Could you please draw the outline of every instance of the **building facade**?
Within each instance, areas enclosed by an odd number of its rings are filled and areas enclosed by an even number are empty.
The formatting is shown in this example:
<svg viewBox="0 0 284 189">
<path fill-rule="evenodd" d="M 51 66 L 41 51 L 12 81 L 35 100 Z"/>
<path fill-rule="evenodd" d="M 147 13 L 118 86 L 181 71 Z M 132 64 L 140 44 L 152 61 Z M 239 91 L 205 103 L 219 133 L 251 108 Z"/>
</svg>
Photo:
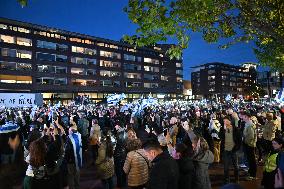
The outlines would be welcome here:
<svg viewBox="0 0 284 189">
<path fill-rule="evenodd" d="M 140 98 L 141 95 L 146 95 L 150 93 L 154 97 L 160 94 L 164 94 L 169 98 L 176 98 L 181 96 L 183 91 L 182 75 L 183 71 L 183 67 L 182 60 L 170 60 L 166 55 L 165 50 L 167 46 L 160 45 L 152 48 L 137 48 L 125 43 L 91 36 L 38 25 L 0 18 L 0 90 L 3 92 L 25 92 L 42 93 L 45 100 L 55 97 L 66 99 L 71 99 L 75 96 L 84 94 L 93 99 L 103 99 L 108 95 L 114 93 L 120 93 L 124 92 L 128 98 Z"/>
<path fill-rule="evenodd" d="M 283 88 L 284 84 L 283 82 L 283 78 L 282 74 L 276 71 L 264 71 L 262 72 L 258 72 L 257 79 L 257 83 L 266 91 L 266 95 L 268 95 L 268 97 L 275 97 L 275 96 L 280 89 Z"/>
<path fill-rule="evenodd" d="M 192 78 L 192 91 L 195 98 L 214 98 L 218 97 L 223 98 L 229 94 L 230 94 L 236 97 L 239 95 L 247 95 L 249 92 L 249 88 L 255 81 L 252 76 L 252 70 L 245 67 L 238 66 L 216 62 L 212 62 L 214 63 L 209 63 L 194 67 L 192 67 L 191 80 Z"/>
</svg>

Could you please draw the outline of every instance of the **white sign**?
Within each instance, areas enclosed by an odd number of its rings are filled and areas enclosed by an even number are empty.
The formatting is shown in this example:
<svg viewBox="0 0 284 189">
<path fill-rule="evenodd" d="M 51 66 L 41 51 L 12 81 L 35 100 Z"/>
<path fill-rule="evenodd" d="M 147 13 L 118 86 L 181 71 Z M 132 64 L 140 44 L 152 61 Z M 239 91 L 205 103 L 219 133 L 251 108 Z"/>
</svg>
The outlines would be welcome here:
<svg viewBox="0 0 284 189">
<path fill-rule="evenodd" d="M 41 94 L 23 93 L 0 93 L 0 106 L 11 107 L 32 107 L 36 105 L 36 98 L 41 96 L 39 95 Z"/>
</svg>

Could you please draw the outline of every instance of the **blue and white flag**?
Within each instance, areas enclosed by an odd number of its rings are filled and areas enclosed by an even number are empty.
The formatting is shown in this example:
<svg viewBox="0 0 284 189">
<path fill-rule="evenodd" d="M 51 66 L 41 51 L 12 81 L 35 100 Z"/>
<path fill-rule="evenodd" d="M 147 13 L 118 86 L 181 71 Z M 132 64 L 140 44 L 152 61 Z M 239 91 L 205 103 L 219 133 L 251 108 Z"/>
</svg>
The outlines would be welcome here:
<svg viewBox="0 0 284 189">
<path fill-rule="evenodd" d="M 32 110 L 30 116 L 31 119 L 33 119 L 35 115 L 35 113 L 37 110 L 38 106 L 36 105 L 30 110 Z"/>
<path fill-rule="evenodd" d="M 117 103 L 127 97 L 126 96 L 123 92 L 122 94 L 114 94 L 107 97 L 107 103 L 110 104 L 117 104 Z"/>
<path fill-rule="evenodd" d="M 6 122 L 4 125 L 0 126 L 0 134 L 3 133 L 8 133 L 16 131 L 20 128 L 19 125 L 16 124 L 10 121 L 11 122 Z"/>
<path fill-rule="evenodd" d="M 123 112 L 129 110 L 132 106 L 132 104 L 126 104 L 122 106 L 120 110 L 120 112 Z"/>
<path fill-rule="evenodd" d="M 81 134 L 77 132 L 75 133 L 73 133 L 69 135 L 70 140 L 73 146 L 74 155 L 75 159 L 76 169 L 79 171 L 82 166 L 82 145 Z"/>
<path fill-rule="evenodd" d="M 277 94 L 275 98 L 276 101 L 280 103 L 284 103 L 284 89 L 281 89 Z"/>
<path fill-rule="evenodd" d="M 225 99 L 226 101 L 230 101 L 232 98 L 233 97 L 229 94 L 228 94 Z"/>
</svg>

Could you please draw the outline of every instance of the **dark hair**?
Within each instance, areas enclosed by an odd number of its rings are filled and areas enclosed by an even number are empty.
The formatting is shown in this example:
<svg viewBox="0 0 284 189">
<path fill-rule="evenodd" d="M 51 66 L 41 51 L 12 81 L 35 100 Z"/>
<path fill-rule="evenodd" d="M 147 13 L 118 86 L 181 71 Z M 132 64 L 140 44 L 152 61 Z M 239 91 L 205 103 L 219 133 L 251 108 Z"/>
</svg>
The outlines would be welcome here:
<svg viewBox="0 0 284 189">
<path fill-rule="evenodd" d="M 45 164 L 45 160 L 47 149 L 45 144 L 43 140 L 41 138 L 36 140 L 31 143 L 29 148 L 30 156 L 30 165 L 37 168 L 44 165 Z"/>
<path fill-rule="evenodd" d="M 243 111 L 243 114 L 241 115 L 244 115 L 248 117 L 251 117 L 251 112 L 247 110 Z"/>
<path fill-rule="evenodd" d="M 41 137 L 41 133 L 37 130 L 34 130 L 29 133 L 26 145 L 26 148 L 29 149 L 30 144 L 34 141 L 40 138 Z"/>
<path fill-rule="evenodd" d="M 180 153 L 182 158 L 189 157 L 190 157 L 190 153 L 186 145 L 182 143 L 178 143 L 180 144 L 176 144 L 175 148 L 177 153 L 178 151 Z"/>
<path fill-rule="evenodd" d="M 145 150 L 162 150 L 162 149 L 158 140 L 156 139 L 151 138 L 151 139 L 148 140 L 144 143 L 143 148 Z"/>
</svg>

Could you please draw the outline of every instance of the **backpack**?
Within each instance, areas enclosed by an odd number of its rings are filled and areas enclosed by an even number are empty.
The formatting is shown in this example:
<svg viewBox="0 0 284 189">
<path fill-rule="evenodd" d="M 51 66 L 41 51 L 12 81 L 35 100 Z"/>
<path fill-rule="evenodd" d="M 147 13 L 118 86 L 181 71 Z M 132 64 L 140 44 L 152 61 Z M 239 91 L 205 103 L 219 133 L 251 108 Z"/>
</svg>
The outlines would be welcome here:
<svg viewBox="0 0 284 189">
<path fill-rule="evenodd" d="M 34 178 L 39 180 L 44 179 L 48 178 L 47 177 L 46 167 L 44 166 L 42 166 L 38 168 L 33 168 L 33 170 Z"/>
</svg>

